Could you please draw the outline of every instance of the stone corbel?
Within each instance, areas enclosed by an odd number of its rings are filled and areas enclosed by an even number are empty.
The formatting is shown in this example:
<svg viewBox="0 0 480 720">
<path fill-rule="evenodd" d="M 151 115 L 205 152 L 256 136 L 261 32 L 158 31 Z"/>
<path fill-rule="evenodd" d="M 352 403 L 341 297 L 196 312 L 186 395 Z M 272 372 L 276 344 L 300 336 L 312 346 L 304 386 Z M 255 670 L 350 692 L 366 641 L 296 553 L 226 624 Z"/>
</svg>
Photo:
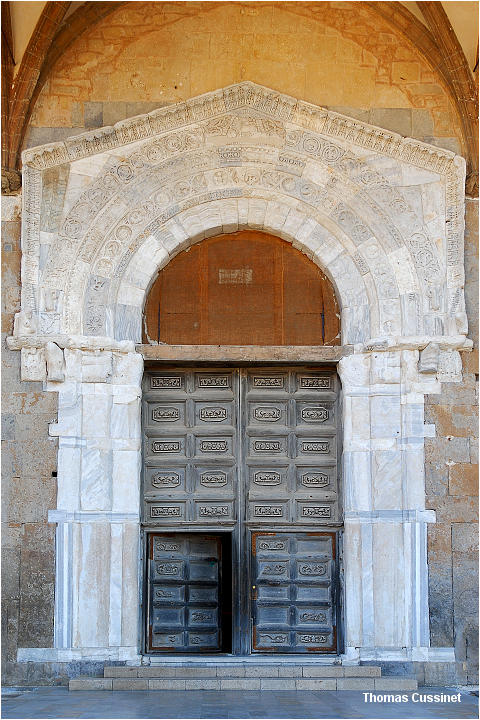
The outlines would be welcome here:
<svg viewBox="0 0 480 720">
<path fill-rule="evenodd" d="M 45 351 L 47 374 L 48 381 L 53 382 L 63 382 L 65 379 L 65 367 L 63 350 L 53 342 L 48 342 L 45 347 Z"/>
<path fill-rule="evenodd" d="M 418 372 L 428 374 L 437 372 L 439 365 L 440 350 L 437 343 L 429 343 L 425 349 L 420 352 L 420 357 L 418 365 Z"/>
</svg>

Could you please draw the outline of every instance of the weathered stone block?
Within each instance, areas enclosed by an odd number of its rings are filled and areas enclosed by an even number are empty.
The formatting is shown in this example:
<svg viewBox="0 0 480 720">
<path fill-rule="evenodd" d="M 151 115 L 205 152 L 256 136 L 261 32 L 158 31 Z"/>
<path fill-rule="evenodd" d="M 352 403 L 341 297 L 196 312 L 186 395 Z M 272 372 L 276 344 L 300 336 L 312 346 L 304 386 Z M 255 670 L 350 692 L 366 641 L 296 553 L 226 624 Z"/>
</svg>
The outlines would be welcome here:
<svg viewBox="0 0 480 720">
<path fill-rule="evenodd" d="M 7 441 L 13 441 L 15 438 L 15 415 L 10 413 L 2 413 L 1 418 L 1 436 L 2 442 Z"/>
<path fill-rule="evenodd" d="M 428 462 L 425 465 L 425 495 L 430 498 L 429 502 L 434 503 L 435 496 L 444 496 L 448 494 L 449 490 L 449 467 L 442 463 Z"/>
<path fill-rule="evenodd" d="M 185 690 L 221 690 L 221 680 L 218 678 L 202 677 L 197 679 L 187 678 L 185 682 Z"/>
<path fill-rule="evenodd" d="M 279 668 L 272 666 L 253 666 L 245 665 L 245 677 L 275 678 L 279 676 Z"/>
<path fill-rule="evenodd" d="M 337 677 L 344 677 L 344 668 L 340 667 L 322 666 L 303 666 L 303 677 L 324 677 L 328 678 Z"/>
<path fill-rule="evenodd" d="M 461 463 L 450 466 L 449 473 L 449 494 L 453 496 L 478 496 L 478 486 L 479 468 L 478 464 Z"/>
<path fill-rule="evenodd" d="M 105 124 L 103 120 L 103 103 L 99 102 L 84 102 L 84 125 L 86 129 L 101 127 Z"/>
<path fill-rule="evenodd" d="M 185 678 L 207 678 L 216 677 L 216 670 L 215 666 L 209 667 L 187 667 L 175 667 L 175 676 Z"/>
<path fill-rule="evenodd" d="M 262 677 L 261 682 L 261 690 L 296 690 L 296 682 L 299 682 L 294 678 L 270 678 Z"/>
<path fill-rule="evenodd" d="M 412 137 L 419 139 L 423 139 L 432 136 L 434 132 L 433 119 L 430 110 L 426 110 L 415 108 L 411 110 L 412 116 Z"/>
<path fill-rule="evenodd" d="M 451 563 L 451 554 L 452 550 L 451 539 L 452 527 L 450 523 L 429 524 L 427 531 L 427 537 L 428 557 L 429 563 L 436 563 L 447 564 Z"/>
<path fill-rule="evenodd" d="M 418 684 L 416 679 L 391 677 L 393 678 L 375 678 L 375 690 L 396 691 L 412 691 L 417 689 Z"/>
<path fill-rule="evenodd" d="M 412 110 L 409 108 L 396 108 L 392 109 L 386 108 L 373 108 L 370 114 L 370 121 L 373 125 L 387 129 L 400 134 L 406 137 L 412 137 Z"/>
<path fill-rule="evenodd" d="M 373 690 L 375 686 L 374 684 L 376 680 L 375 678 L 337 678 L 337 690 L 355 690 L 364 691 Z"/>
<path fill-rule="evenodd" d="M 259 678 L 243 678 L 239 677 L 237 678 L 221 678 L 221 690 L 260 690 L 260 684 L 261 682 Z"/>
<path fill-rule="evenodd" d="M 127 108 L 125 102 L 103 102 L 103 125 L 106 126 L 112 125 L 121 120 L 127 118 Z"/>
<path fill-rule="evenodd" d="M 1 551 L 2 555 L 2 574 L 3 580 L 1 586 L 1 591 L 2 599 L 7 600 L 18 600 L 20 595 L 20 575 L 19 571 L 20 565 L 20 548 L 8 548 L 3 546 Z"/>
<path fill-rule="evenodd" d="M 109 678 L 91 678 L 86 677 L 82 678 L 75 678 L 70 680 L 69 685 L 69 691 L 86 690 L 112 690 L 113 684 L 113 679 Z"/>
<path fill-rule="evenodd" d="M 452 581 L 452 571 L 451 564 L 446 564 L 429 562 L 429 599 L 430 633 L 431 645 L 438 647 L 448 647 L 453 645 L 453 604 Z"/>
<path fill-rule="evenodd" d="M 468 438 L 446 437 L 439 437 L 431 439 L 426 439 L 425 444 L 425 461 L 435 463 L 468 463 L 470 460 L 470 447 Z"/>
<path fill-rule="evenodd" d="M 280 678 L 295 677 L 302 677 L 302 667 L 296 666 L 290 666 L 286 665 L 284 666 L 279 666 L 278 670 L 278 674 Z"/>
<path fill-rule="evenodd" d="M 245 677 L 245 667 L 241 666 L 229 666 L 217 666 L 217 677 Z"/>
<path fill-rule="evenodd" d="M 454 552 L 465 553 L 471 556 L 477 552 L 478 552 L 478 529 L 476 523 L 454 523 L 452 526 L 452 548 Z"/>
<path fill-rule="evenodd" d="M 164 678 L 175 677 L 176 673 L 181 668 L 170 667 L 164 666 L 160 667 L 156 666 L 149 667 L 137 667 L 137 677 L 157 678 L 162 679 Z"/>
<path fill-rule="evenodd" d="M 186 683 L 186 679 L 170 678 L 148 678 L 148 690 L 185 690 Z"/>
<path fill-rule="evenodd" d="M 424 665 L 424 684 L 427 686 L 454 686 L 458 683 L 455 663 L 449 663 L 429 662 Z"/>
<path fill-rule="evenodd" d="M 113 678 L 112 690 L 148 690 L 149 679 L 145 678 L 131 677 L 129 678 L 121 678 L 117 678 Z"/>
<path fill-rule="evenodd" d="M 370 666 L 362 665 L 360 666 L 346 666 L 343 668 L 345 677 L 380 677 L 382 673 L 381 668 L 376 666 Z"/>
<path fill-rule="evenodd" d="M 478 435 L 478 419 L 476 406 L 472 405 L 461 405 L 457 407 L 449 405 L 437 405 L 429 407 L 429 421 L 436 423 L 437 436 L 473 437 Z"/>
<path fill-rule="evenodd" d="M 108 666 L 104 668 L 104 677 L 112 678 L 116 678 L 137 677 L 137 671 L 140 669 L 136 667 L 120 666 Z"/>
<path fill-rule="evenodd" d="M 437 515 L 437 522 L 441 523 L 448 522 L 458 523 L 467 522 L 477 522 L 478 518 L 478 498 L 470 497 L 456 497 L 447 496 L 438 499 L 435 504 L 435 508 Z"/>
</svg>

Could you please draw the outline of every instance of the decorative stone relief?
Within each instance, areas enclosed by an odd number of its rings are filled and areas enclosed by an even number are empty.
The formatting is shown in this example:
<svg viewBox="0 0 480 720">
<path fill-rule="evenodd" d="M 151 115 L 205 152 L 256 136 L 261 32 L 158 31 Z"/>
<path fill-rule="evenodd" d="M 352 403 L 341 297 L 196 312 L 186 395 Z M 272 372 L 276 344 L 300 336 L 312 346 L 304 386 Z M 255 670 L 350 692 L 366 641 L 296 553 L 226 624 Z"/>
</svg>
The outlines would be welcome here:
<svg viewBox="0 0 480 720">
<path fill-rule="evenodd" d="M 137 263 L 133 306 L 139 306 L 153 271 L 190 242 L 230 227 L 256 227 L 277 232 L 319 263 L 336 282 L 331 252 L 335 245 L 353 259 L 366 288 L 361 308 L 346 288 L 337 283 L 345 322 L 358 325 L 345 333 L 345 340 L 379 333 L 413 333 L 409 296 L 417 295 L 415 332 L 437 335 L 465 332 L 462 280 L 459 273 L 444 270 L 461 266 L 463 227 L 463 161 L 451 153 L 361 123 L 247 82 L 105 128 L 25 153 L 24 256 L 22 310 L 35 313 L 32 321 L 42 334 L 73 333 L 112 335 L 116 326 L 115 307 Z M 71 165 L 64 207 L 70 208 L 52 244 L 41 277 L 38 258 L 42 170 L 65 162 Z M 400 170 L 388 180 L 382 175 L 382 157 L 390 157 L 392 165 L 409 164 L 413 183 L 440 183 L 445 187 L 447 215 L 436 220 L 444 226 L 443 250 L 435 245 L 418 210 L 410 206 L 402 184 Z M 83 159 L 124 147 L 120 161 L 113 155 L 98 164 L 99 172 L 79 195 L 75 178 Z M 367 244 L 375 241 L 384 253 L 377 264 L 367 256 Z M 50 302 L 42 288 L 64 292 L 66 305 Z M 123 327 L 134 327 L 138 315 L 126 305 L 123 310 Z M 139 267 L 138 258 L 147 254 L 151 257 Z M 40 289 L 44 307 L 38 315 Z M 391 254 L 402 249 L 402 261 Z M 248 206 L 239 203 L 239 198 L 247 198 Z M 100 287 L 101 278 L 112 285 Z M 400 305 L 389 302 L 399 297 Z M 359 324 L 371 324 L 359 331 Z"/>
</svg>

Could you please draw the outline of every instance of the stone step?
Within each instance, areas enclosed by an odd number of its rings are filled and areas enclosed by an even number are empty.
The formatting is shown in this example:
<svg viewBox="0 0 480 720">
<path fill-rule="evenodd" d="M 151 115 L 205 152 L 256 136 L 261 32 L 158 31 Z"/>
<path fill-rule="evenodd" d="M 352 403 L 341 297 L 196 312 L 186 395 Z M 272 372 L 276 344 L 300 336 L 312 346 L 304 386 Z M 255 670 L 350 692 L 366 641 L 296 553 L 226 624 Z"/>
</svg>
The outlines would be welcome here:
<svg viewBox="0 0 480 720">
<path fill-rule="evenodd" d="M 144 667 L 120 666 L 104 667 L 104 678 L 156 678 L 160 679 L 173 678 L 193 679 L 208 678 L 297 678 L 347 678 L 351 677 L 360 678 L 368 678 L 381 677 L 381 669 L 377 666 L 352 666 L 304 665 L 286 664 L 282 665 L 266 664 L 231 664 L 224 663 L 204 665 L 175 665 L 169 664 Z"/>
<path fill-rule="evenodd" d="M 409 678 L 353 677 L 232 677 L 225 676 L 207 677 L 130 677 L 106 677 L 102 678 L 80 677 L 70 680 L 69 687 L 70 691 L 89 690 L 122 690 L 126 691 L 141 690 L 248 690 L 256 691 L 267 690 L 328 690 L 332 691 L 341 690 L 372 691 L 377 690 L 402 691 L 417 690 L 417 681 Z"/>
</svg>

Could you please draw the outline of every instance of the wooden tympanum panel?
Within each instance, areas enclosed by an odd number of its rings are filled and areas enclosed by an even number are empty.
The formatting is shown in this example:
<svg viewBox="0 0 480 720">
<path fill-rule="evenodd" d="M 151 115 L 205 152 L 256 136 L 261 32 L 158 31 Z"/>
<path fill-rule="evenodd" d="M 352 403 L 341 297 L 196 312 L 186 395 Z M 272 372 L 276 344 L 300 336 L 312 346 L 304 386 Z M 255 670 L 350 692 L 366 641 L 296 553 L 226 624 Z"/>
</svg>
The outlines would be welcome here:
<svg viewBox="0 0 480 720">
<path fill-rule="evenodd" d="M 302 253 L 281 239 L 258 231 L 247 230 L 208 239 L 179 254 L 161 271 L 150 292 L 146 304 L 143 342 L 158 342 L 193 345 L 211 344 L 232 345 L 339 345 L 339 311 L 332 285 L 318 267 Z"/>
</svg>

